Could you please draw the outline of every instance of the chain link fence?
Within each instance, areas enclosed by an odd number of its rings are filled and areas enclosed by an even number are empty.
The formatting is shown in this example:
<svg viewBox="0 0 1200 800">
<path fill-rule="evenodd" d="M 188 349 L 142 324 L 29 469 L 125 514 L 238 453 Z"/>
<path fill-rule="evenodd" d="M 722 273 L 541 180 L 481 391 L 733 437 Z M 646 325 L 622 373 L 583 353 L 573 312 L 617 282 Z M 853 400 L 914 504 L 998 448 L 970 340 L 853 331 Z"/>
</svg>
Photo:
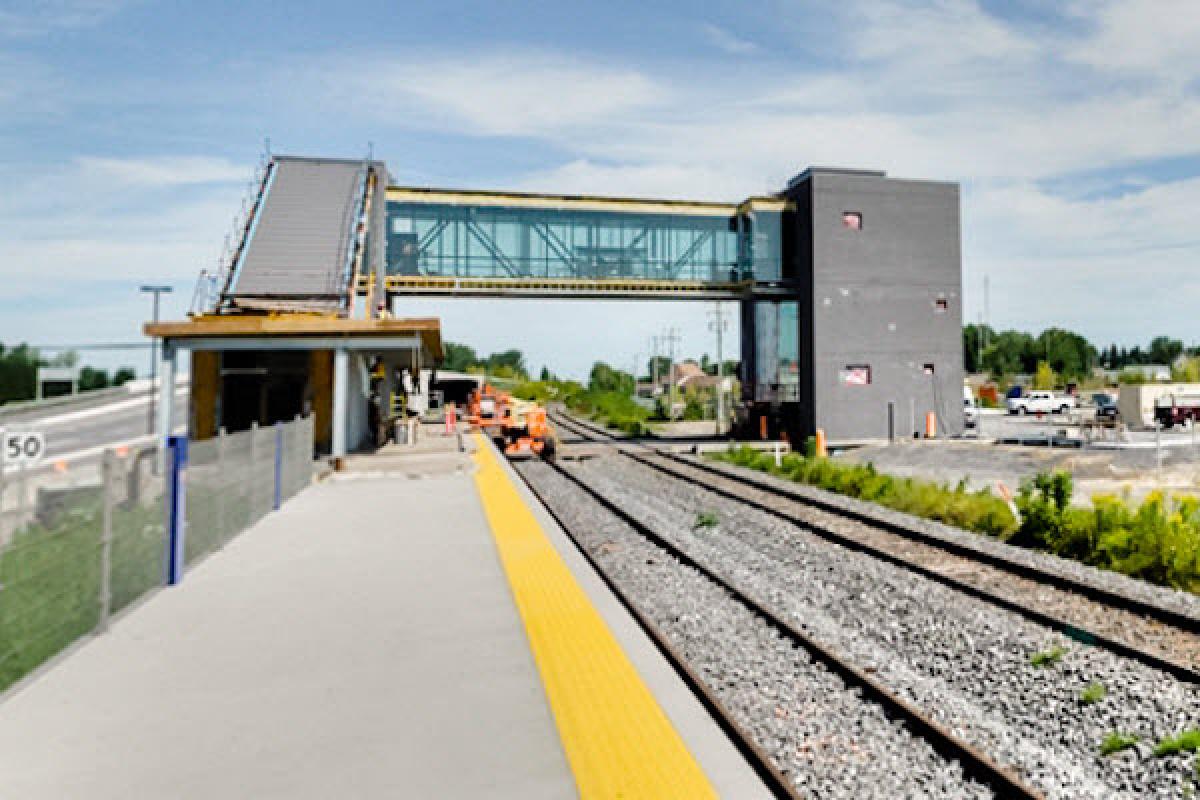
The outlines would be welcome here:
<svg viewBox="0 0 1200 800">
<path fill-rule="evenodd" d="M 159 450 L 153 441 L 110 449 L 89 458 L 29 467 L 0 465 L 0 692 L 87 633 L 105 630 L 109 618 L 164 582 L 169 535 L 167 477 L 158 467 Z M 313 472 L 311 415 L 280 426 L 251 430 L 190 444 L 190 462 L 185 469 L 186 502 L 185 551 L 187 564 L 217 549 L 310 483 Z"/>
<path fill-rule="evenodd" d="M 312 453 L 313 421 L 310 415 L 288 423 L 230 434 L 220 433 L 211 440 L 190 443 L 187 473 L 185 560 L 188 565 L 222 547 L 236 535 L 312 482 Z"/>
</svg>

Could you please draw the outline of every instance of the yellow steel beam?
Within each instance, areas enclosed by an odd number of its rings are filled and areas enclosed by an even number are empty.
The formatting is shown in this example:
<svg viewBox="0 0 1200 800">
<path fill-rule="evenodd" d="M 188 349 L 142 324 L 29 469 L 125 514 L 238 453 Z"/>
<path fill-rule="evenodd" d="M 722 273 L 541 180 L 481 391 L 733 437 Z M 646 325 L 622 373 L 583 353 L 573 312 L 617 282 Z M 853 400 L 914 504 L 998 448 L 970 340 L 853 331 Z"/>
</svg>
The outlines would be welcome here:
<svg viewBox="0 0 1200 800">
<path fill-rule="evenodd" d="M 498 191 L 460 190 L 402 187 L 392 186 L 387 189 L 387 199 L 394 202 L 505 207 L 579 210 L 730 217 L 736 212 L 736 204 L 696 201 L 608 197 L 584 195 L 561 195 Z"/>
<path fill-rule="evenodd" d="M 716 282 L 622 278 L 604 279 L 562 278 L 481 278 L 434 276 L 388 276 L 386 280 L 386 291 L 396 293 L 428 291 L 439 292 L 505 291 L 510 290 L 604 293 L 676 294 L 716 292 L 739 292 L 750 284 L 743 282 Z M 365 293 L 368 287 L 365 281 L 359 281 L 359 293 Z"/>
</svg>

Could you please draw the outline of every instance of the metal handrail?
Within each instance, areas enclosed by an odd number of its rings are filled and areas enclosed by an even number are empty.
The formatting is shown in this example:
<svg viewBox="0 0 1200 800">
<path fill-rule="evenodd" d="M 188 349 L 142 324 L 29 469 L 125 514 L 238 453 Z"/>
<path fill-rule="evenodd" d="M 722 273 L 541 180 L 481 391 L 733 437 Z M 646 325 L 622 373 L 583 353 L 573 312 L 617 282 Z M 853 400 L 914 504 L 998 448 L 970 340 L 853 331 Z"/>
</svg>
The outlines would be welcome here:
<svg viewBox="0 0 1200 800">
<path fill-rule="evenodd" d="M 350 303 L 350 286 L 353 279 L 353 264 L 357 254 L 359 241 L 358 228 L 363 219 L 365 204 L 365 196 L 370 166 L 369 160 L 364 158 L 356 178 L 350 199 L 343 216 L 338 252 L 344 254 L 344 262 L 341 271 L 333 275 L 334 285 L 328 287 L 334 295 L 348 299 L 344 303 Z M 350 219 L 345 219 L 348 214 Z"/>
<path fill-rule="evenodd" d="M 230 233 L 226 234 L 214 270 L 202 269 L 196 283 L 189 312 L 193 315 L 215 310 L 232 282 L 234 268 L 247 243 L 247 238 L 254 219 L 258 212 L 274 164 L 271 154 L 268 140 L 242 199 L 239 213 L 233 217 Z M 232 244 L 236 240 L 236 247 Z"/>
</svg>

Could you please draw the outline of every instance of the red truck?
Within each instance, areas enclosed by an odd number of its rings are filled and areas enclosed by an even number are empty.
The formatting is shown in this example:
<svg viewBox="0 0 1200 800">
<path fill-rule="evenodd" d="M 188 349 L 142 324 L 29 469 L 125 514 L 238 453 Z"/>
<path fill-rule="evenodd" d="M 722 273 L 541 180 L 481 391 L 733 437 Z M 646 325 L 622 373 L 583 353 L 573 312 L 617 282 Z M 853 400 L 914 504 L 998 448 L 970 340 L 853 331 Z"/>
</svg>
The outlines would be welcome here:
<svg viewBox="0 0 1200 800">
<path fill-rule="evenodd" d="M 1157 399 L 1155 406 L 1155 422 L 1164 429 L 1170 429 L 1177 426 L 1190 428 L 1200 416 L 1200 395 L 1176 395 L 1170 394 Z"/>
</svg>

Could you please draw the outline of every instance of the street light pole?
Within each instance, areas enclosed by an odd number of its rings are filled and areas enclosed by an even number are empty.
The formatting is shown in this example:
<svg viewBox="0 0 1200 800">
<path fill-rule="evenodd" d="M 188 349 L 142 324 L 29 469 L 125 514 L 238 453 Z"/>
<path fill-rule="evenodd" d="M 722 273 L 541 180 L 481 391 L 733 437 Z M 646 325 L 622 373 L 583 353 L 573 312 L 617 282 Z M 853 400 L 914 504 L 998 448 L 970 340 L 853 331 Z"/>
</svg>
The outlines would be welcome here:
<svg viewBox="0 0 1200 800">
<path fill-rule="evenodd" d="M 153 435 L 155 428 L 155 409 L 157 397 L 156 387 L 157 369 L 157 338 L 151 336 L 151 354 L 150 377 L 151 382 L 148 415 L 148 433 Z M 153 294 L 152 320 L 155 324 L 159 322 L 160 302 L 161 294 L 173 292 L 172 287 L 163 285 L 144 285 L 139 288 L 142 293 L 149 293 Z M 169 390 L 168 396 L 173 403 L 173 385 Z"/>
<path fill-rule="evenodd" d="M 711 318 L 709 326 L 716 334 L 717 358 L 717 374 L 718 380 L 716 388 L 716 436 L 722 435 L 725 415 L 724 406 L 723 361 L 723 334 L 727 327 L 727 323 L 721 303 L 717 302 L 710 314 Z"/>
</svg>

